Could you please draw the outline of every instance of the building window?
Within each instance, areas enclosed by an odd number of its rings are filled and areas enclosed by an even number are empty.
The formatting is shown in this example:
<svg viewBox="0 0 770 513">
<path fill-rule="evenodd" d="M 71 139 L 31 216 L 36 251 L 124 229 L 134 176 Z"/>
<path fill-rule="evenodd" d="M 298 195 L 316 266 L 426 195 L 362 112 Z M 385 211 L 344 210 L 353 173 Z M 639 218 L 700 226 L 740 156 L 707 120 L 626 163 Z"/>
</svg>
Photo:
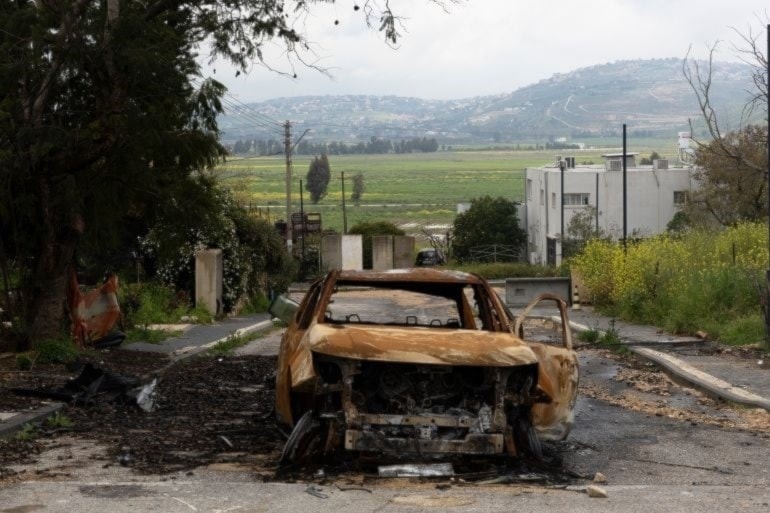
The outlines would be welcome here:
<svg viewBox="0 0 770 513">
<path fill-rule="evenodd" d="M 589 204 L 590 195 L 587 193 L 565 193 L 564 196 L 564 202 L 565 206 L 588 206 Z"/>
<path fill-rule="evenodd" d="M 551 201 L 552 205 L 552 209 L 555 209 L 556 207 L 557 200 L 556 199 L 556 194 L 554 193 L 552 193 L 552 197 Z"/>
<path fill-rule="evenodd" d="M 544 197 L 545 199 L 544 190 L 542 189 L 540 189 L 540 204 L 541 206 L 544 205 Z"/>
<path fill-rule="evenodd" d="M 526 190 L 526 200 L 528 201 L 532 201 L 532 181 L 531 179 L 527 179 Z"/>
<path fill-rule="evenodd" d="M 678 206 L 685 205 L 689 200 L 689 191 L 673 191 L 673 204 Z"/>
</svg>

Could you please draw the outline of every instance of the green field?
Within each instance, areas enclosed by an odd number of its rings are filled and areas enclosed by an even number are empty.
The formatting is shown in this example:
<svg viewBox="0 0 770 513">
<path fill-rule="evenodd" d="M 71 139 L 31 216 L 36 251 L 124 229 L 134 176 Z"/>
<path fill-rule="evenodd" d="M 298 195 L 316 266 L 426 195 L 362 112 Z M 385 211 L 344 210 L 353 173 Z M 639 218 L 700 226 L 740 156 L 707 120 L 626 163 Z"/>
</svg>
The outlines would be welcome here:
<svg viewBox="0 0 770 513">
<path fill-rule="evenodd" d="M 524 201 L 523 175 L 526 167 L 541 166 L 555 161 L 556 150 L 543 151 L 466 151 L 406 154 L 329 156 L 332 174 L 327 196 L 316 205 L 305 202 L 305 212 L 321 212 L 324 227 L 342 231 L 342 214 L 341 173 L 345 173 L 348 228 L 361 221 L 387 220 L 403 227 L 407 233 L 419 233 L 422 226 L 447 225 L 453 223 L 458 203 L 468 203 L 472 198 L 484 195 L 501 196 L 517 201 Z M 273 220 L 285 218 L 285 165 L 282 157 L 259 157 L 244 159 L 232 158 L 215 170 L 222 183 L 231 189 L 240 203 L 256 208 Z M 310 157 L 299 156 L 294 159 L 292 202 L 294 212 L 300 209 L 299 182 L 307 173 Z M 349 200 L 352 186 L 351 177 L 359 172 L 363 174 L 366 190 L 358 207 Z M 565 151 L 561 153 L 575 155 L 578 163 L 587 162 L 601 163 L 601 154 L 608 150 Z"/>
</svg>

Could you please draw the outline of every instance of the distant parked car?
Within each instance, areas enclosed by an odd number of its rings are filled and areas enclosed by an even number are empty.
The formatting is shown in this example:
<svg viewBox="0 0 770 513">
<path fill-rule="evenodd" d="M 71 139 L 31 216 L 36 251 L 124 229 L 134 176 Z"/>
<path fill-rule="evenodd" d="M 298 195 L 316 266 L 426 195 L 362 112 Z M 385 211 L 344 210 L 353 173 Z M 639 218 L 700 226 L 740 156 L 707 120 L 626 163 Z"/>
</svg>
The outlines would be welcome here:
<svg viewBox="0 0 770 513">
<path fill-rule="evenodd" d="M 417 267 L 441 265 L 446 263 L 446 260 L 443 254 L 439 251 L 432 248 L 420 250 L 416 258 L 415 264 Z"/>
</svg>

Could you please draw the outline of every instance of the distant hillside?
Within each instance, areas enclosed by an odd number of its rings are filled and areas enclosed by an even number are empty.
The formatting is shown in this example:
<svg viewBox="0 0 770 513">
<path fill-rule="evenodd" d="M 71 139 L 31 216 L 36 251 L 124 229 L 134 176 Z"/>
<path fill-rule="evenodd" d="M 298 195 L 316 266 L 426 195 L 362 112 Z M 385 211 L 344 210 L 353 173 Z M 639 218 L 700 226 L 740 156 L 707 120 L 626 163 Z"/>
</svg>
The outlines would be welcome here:
<svg viewBox="0 0 770 513">
<path fill-rule="evenodd" d="M 291 120 L 297 131 L 312 128 L 309 137 L 317 141 L 327 140 L 352 141 L 378 136 L 397 140 L 420 136 L 435 137 L 441 144 L 545 140 L 550 137 L 578 138 L 617 134 L 624 122 L 634 134 L 672 136 L 677 131 L 686 129 L 690 118 L 697 122 L 699 115 L 694 95 L 682 74 L 681 59 L 657 59 L 619 62 L 588 67 L 561 74 L 506 94 L 445 101 L 389 96 L 384 97 L 355 95 L 282 98 L 250 104 L 248 108 L 279 121 Z M 735 119 L 746 100 L 751 83 L 748 66 L 736 63 L 719 63 L 714 76 L 715 102 Z M 280 138 L 280 130 L 268 130 L 252 122 L 254 117 L 241 112 L 231 111 L 219 121 L 226 142 L 250 138 Z"/>
</svg>

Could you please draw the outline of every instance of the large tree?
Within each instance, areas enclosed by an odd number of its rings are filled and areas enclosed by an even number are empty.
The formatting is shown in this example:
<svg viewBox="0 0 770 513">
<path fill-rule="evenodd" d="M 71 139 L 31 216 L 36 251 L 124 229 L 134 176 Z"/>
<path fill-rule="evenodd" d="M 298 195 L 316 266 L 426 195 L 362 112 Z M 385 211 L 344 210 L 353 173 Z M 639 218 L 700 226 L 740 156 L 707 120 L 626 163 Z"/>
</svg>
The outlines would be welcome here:
<svg viewBox="0 0 770 513">
<path fill-rule="evenodd" d="M 767 211 L 766 190 L 767 156 L 767 112 L 768 98 L 767 57 L 761 50 L 767 35 L 762 31 L 757 32 L 750 28 L 745 32 L 736 31 L 739 42 L 733 46 L 734 51 L 749 68 L 751 84 L 747 84 L 749 96 L 738 120 L 734 120 L 729 130 L 724 120 L 729 113 L 720 108 L 718 91 L 714 89 L 715 58 L 718 54 L 719 44 L 711 46 L 707 60 L 701 61 L 687 57 L 683 63 L 683 74 L 690 85 L 698 102 L 702 120 L 709 135 L 706 140 L 696 140 L 696 164 L 699 168 L 696 178 L 700 187 L 684 210 L 691 221 L 697 224 L 716 222 L 723 225 L 729 225 L 740 219 L 756 219 L 764 217 Z"/>
<path fill-rule="evenodd" d="M 306 177 L 306 181 L 305 188 L 311 193 L 311 200 L 315 205 L 327 194 L 327 190 L 331 175 L 330 165 L 326 154 L 322 153 L 321 157 L 316 156 L 311 162 Z"/>
<path fill-rule="evenodd" d="M 689 220 L 697 225 L 711 224 L 716 223 L 723 226 L 730 226 L 741 220 L 765 220 L 767 215 L 767 126 L 750 125 L 739 131 L 723 134 L 719 140 L 714 140 L 697 148 L 695 156 L 696 171 L 694 177 L 698 185 L 682 210 Z M 748 162 L 758 164 L 749 166 Z"/>
<path fill-rule="evenodd" d="M 61 0 L 0 0 L 0 269 L 5 289 L 19 287 L 21 304 L 12 305 L 18 316 L 17 323 L 33 340 L 58 335 L 63 327 L 65 274 L 77 251 L 118 245 L 126 239 L 125 225 L 142 231 L 161 210 L 176 210 L 184 197 L 190 175 L 215 164 L 225 153 L 218 141 L 216 116 L 221 110 L 222 84 L 202 78 L 197 60 L 199 49 L 205 47 L 211 57 L 228 59 L 243 71 L 262 56 L 261 47 L 268 41 L 280 41 L 300 63 L 307 43 L 294 26 L 313 1 L 251 0 Z M 381 19 L 380 28 L 390 42 L 397 38 L 398 19 L 385 1 L 381 12 L 373 2 L 363 2 L 365 20 Z"/>
<path fill-rule="evenodd" d="M 526 234 L 520 226 L 515 203 L 502 197 L 483 196 L 472 200 L 470 208 L 456 217 L 453 230 L 454 237 L 453 244 L 454 257 L 460 261 L 476 260 L 480 261 L 505 260 L 514 260 L 517 253 L 526 242 Z"/>
</svg>

